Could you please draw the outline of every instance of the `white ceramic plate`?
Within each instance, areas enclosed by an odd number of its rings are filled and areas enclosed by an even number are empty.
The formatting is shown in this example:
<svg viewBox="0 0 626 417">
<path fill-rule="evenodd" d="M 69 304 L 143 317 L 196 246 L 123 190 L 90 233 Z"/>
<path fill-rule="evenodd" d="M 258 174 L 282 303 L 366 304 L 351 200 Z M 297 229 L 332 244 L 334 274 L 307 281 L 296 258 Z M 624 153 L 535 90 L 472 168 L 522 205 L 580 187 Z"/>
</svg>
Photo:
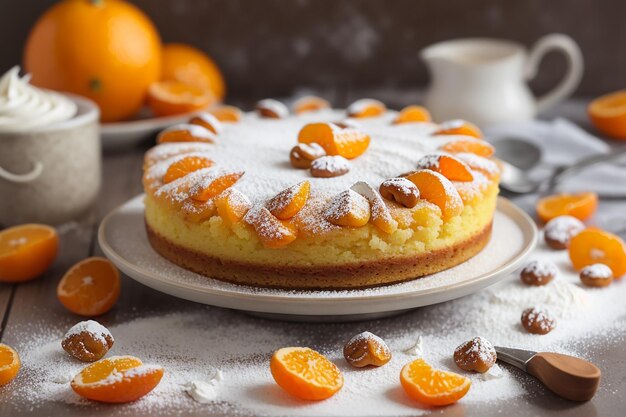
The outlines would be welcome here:
<svg viewBox="0 0 626 417">
<path fill-rule="evenodd" d="M 111 150 L 127 148 L 135 145 L 148 138 L 158 132 L 172 125 L 186 122 L 194 113 L 190 113 L 179 115 L 164 117 L 154 117 L 145 109 L 140 112 L 136 119 L 127 121 L 110 123 L 102 123 L 100 126 L 103 148 L 107 150 Z"/>
<path fill-rule="evenodd" d="M 226 283 L 190 272 L 173 264 L 153 251 L 147 239 L 144 224 L 143 195 L 139 195 L 111 212 L 101 223 L 98 234 L 99 243 L 106 256 L 125 273 L 136 280 L 159 291 L 188 300 L 223 307 L 259 313 L 266 316 L 312 321 L 323 320 L 350 320 L 384 316 L 409 309 L 455 299 L 480 290 L 499 281 L 515 270 L 534 248 L 537 240 L 537 230 L 533 221 L 520 209 L 504 198 L 499 198 L 497 210 L 495 214 L 491 241 L 481 253 L 466 262 L 448 270 L 412 281 L 378 288 L 359 290 L 329 291 L 285 291 L 270 289 L 261 289 Z"/>
</svg>

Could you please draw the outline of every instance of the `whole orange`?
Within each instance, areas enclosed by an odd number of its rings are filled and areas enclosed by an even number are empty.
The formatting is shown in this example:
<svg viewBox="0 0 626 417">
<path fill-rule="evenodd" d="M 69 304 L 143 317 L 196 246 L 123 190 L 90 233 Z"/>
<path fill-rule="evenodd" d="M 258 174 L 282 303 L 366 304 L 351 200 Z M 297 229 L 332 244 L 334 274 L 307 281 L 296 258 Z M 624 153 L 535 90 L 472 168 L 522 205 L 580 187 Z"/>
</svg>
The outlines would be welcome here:
<svg viewBox="0 0 626 417">
<path fill-rule="evenodd" d="M 200 50 L 192 46 L 178 43 L 171 43 L 163 45 L 162 56 L 162 81 L 177 81 L 200 88 L 211 91 L 216 98 L 221 101 L 224 98 L 226 89 L 224 79 L 220 70 L 213 60 L 206 54 Z"/>
<path fill-rule="evenodd" d="M 161 43 L 157 30 L 147 16 L 136 7 L 122 0 L 63 0 L 50 8 L 41 16 L 32 29 L 27 41 L 24 53 L 24 68 L 32 74 L 32 83 L 41 87 L 78 94 L 94 100 L 101 108 L 101 120 L 107 122 L 125 119 L 136 113 L 143 104 L 149 85 L 160 78 L 161 64 Z"/>
</svg>

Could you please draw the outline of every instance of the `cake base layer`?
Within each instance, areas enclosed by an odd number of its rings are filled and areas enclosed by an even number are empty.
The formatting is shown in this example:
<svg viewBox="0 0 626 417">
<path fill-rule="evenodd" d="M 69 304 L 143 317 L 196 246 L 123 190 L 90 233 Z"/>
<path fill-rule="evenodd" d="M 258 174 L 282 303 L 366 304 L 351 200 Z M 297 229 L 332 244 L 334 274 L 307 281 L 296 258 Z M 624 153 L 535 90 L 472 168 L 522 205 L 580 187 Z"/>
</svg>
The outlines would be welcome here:
<svg viewBox="0 0 626 417">
<path fill-rule="evenodd" d="M 441 271 L 457 265 L 476 255 L 486 246 L 491 236 L 492 222 L 468 239 L 448 247 L 413 256 L 389 258 L 358 263 L 319 265 L 305 267 L 238 262 L 210 256 L 179 245 L 172 242 L 155 231 L 146 222 L 146 228 L 149 241 L 156 252 L 177 265 L 203 275 L 220 280 L 233 283 L 258 287 L 288 289 L 323 290 L 356 289 L 387 285 L 411 280 Z"/>
</svg>

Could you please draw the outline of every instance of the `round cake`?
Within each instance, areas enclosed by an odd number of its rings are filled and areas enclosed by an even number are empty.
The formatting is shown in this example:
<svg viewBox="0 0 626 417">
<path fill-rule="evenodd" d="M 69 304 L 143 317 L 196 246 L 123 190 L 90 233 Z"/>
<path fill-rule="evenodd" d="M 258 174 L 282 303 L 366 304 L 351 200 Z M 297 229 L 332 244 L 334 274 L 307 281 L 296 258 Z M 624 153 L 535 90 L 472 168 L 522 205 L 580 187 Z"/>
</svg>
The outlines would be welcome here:
<svg viewBox="0 0 626 417">
<path fill-rule="evenodd" d="M 297 104 L 291 113 L 282 103 L 268 99 L 260 102 L 256 112 L 244 114 L 229 106 L 192 118 L 188 124 L 174 126 L 159 134 L 158 145 L 146 152 L 144 165 L 145 221 L 149 240 L 155 251 L 175 264 L 208 277 L 248 286 L 318 290 L 364 288 L 411 280 L 455 266 L 477 254 L 489 241 L 498 192 L 499 166 L 491 157 L 494 149 L 480 137 L 480 131 L 468 122 L 457 120 L 440 124 L 432 123 L 426 110 L 414 105 L 400 112 L 386 110 L 383 104 L 374 100 L 360 100 L 345 110 L 329 109 L 323 100 L 311 98 Z"/>
</svg>

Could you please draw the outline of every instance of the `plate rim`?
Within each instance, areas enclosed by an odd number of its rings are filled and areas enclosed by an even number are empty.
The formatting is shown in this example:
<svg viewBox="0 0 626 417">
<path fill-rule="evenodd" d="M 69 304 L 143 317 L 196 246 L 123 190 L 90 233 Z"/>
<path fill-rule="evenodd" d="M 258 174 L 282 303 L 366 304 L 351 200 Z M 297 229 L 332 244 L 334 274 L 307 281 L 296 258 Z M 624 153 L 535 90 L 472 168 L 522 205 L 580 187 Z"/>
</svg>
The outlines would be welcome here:
<svg viewBox="0 0 626 417">
<path fill-rule="evenodd" d="M 522 210 L 505 197 L 498 197 L 497 208 L 516 223 L 528 241 L 518 254 L 505 264 L 487 273 L 482 274 L 465 281 L 424 289 L 419 289 L 391 294 L 384 293 L 346 297 L 340 294 L 329 296 L 320 296 L 310 297 L 305 294 L 266 294 L 260 293 L 256 294 L 236 292 L 192 284 L 190 285 L 169 280 L 163 277 L 149 273 L 126 259 L 115 251 L 105 238 L 105 232 L 111 219 L 126 207 L 142 199 L 144 193 L 134 197 L 112 210 L 101 222 L 98 229 L 98 242 L 105 255 L 109 259 L 128 276 L 141 283 L 161 292 L 165 292 L 145 283 L 144 280 L 152 281 L 165 286 L 174 287 L 180 290 L 198 292 L 208 296 L 229 298 L 249 302 L 278 302 L 285 303 L 314 302 L 318 304 L 326 304 L 338 302 L 356 304 L 366 301 L 377 302 L 389 302 L 409 299 L 427 295 L 439 295 L 449 291 L 465 289 L 483 281 L 489 282 L 483 288 L 501 280 L 516 268 L 534 249 L 537 243 L 538 230 L 534 221 Z M 190 299 L 169 293 L 169 295 Z M 494 277 L 502 277 L 493 281 Z M 266 311 L 266 309 L 261 309 L 256 311 Z"/>
</svg>

